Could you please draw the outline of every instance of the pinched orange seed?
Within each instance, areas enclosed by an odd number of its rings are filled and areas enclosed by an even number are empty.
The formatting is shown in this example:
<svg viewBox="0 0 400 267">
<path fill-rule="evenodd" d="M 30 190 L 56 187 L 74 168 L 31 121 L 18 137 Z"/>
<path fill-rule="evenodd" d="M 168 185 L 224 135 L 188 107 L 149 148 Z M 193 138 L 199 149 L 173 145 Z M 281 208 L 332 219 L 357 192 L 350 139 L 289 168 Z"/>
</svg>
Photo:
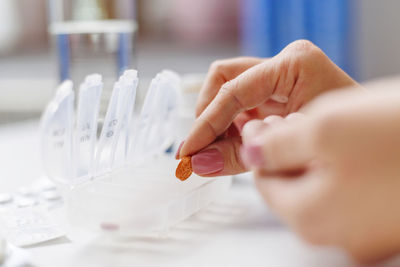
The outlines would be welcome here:
<svg viewBox="0 0 400 267">
<path fill-rule="evenodd" d="M 183 157 L 177 167 L 175 175 L 176 175 L 176 177 L 182 181 L 184 181 L 189 178 L 192 173 L 191 157 L 190 156 L 187 156 Z"/>
</svg>

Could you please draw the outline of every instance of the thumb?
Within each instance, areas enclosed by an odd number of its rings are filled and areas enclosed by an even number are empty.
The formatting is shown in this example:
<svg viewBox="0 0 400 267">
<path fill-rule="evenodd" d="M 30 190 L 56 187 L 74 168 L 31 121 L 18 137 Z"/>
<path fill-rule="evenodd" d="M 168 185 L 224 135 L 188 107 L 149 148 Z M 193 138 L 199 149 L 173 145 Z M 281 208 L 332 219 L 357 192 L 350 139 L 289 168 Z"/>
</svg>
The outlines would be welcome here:
<svg viewBox="0 0 400 267">
<path fill-rule="evenodd" d="M 250 68 L 245 71 L 238 76 L 223 85 L 209 104 L 195 121 L 191 130 L 180 150 L 180 157 L 193 154 L 210 144 L 226 131 L 238 114 L 244 111 L 255 108 L 264 103 L 274 94 L 282 96 L 281 101 L 286 100 L 293 88 L 296 75 L 291 72 L 287 75 L 284 75 L 287 64 L 284 55 L 280 55 Z"/>
<path fill-rule="evenodd" d="M 199 152 L 193 155 L 191 160 L 193 172 L 201 176 L 210 177 L 227 175 L 231 175 L 241 173 L 246 171 L 246 169 L 240 158 L 239 154 L 241 143 L 241 136 L 237 136 L 216 141 Z"/>
</svg>

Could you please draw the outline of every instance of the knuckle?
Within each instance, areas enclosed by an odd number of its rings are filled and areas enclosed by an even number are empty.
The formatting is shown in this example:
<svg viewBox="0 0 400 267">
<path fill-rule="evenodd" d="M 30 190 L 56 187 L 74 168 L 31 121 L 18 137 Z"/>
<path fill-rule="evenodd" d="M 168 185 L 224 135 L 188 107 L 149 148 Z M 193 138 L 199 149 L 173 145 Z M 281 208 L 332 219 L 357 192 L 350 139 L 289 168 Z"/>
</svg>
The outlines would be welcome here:
<svg viewBox="0 0 400 267">
<path fill-rule="evenodd" d="M 211 119 L 206 117 L 200 117 L 199 119 L 201 122 L 203 124 L 208 128 L 210 133 L 211 133 L 213 138 L 217 138 L 218 137 L 220 133 L 217 130 Z"/>
<path fill-rule="evenodd" d="M 217 73 L 222 72 L 222 71 L 225 66 L 225 60 L 217 60 L 213 62 L 212 62 L 210 66 L 210 72 L 215 73 Z"/>
<path fill-rule="evenodd" d="M 224 71 L 226 65 L 225 60 L 219 60 L 215 61 L 211 64 L 207 75 L 209 84 L 218 85 L 223 84 L 221 83 L 225 82 L 224 73 L 225 69 Z"/>
<path fill-rule="evenodd" d="M 257 73 L 253 73 L 253 77 L 249 77 L 249 79 L 257 79 L 257 82 L 260 84 L 268 84 L 270 77 L 275 77 L 278 72 L 279 74 L 280 70 L 279 71 L 277 67 L 268 68 L 268 62 L 263 62 L 258 69 Z M 278 65 L 282 65 L 282 62 L 281 64 Z"/>
<path fill-rule="evenodd" d="M 294 53 L 297 58 L 308 62 L 311 59 L 315 60 L 324 56 L 324 54 L 322 50 L 310 41 L 306 40 L 297 40 L 288 45 L 286 49 L 291 53 Z"/>
<path fill-rule="evenodd" d="M 311 42 L 311 41 L 303 39 L 299 40 L 297 40 L 291 43 L 286 47 L 289 49 L 294 50 L 298 52 L 299 51 L 312 51 L 316 49 L 318 49 L 318 47 Z"/>
<path fill-rule="evenodd" d="M 234 88 L 238 88 L 238 81 L 234 79 L 226 82 L 221 86 L 220 93 L 223 94 L 232 94 L 230 93 L 236 89 Z"/>
<path fill-rule="evenodd" d="M 279 67 L 279 73 L 285 77 L 289 76 L 290 71 L 292 63 L 289 59 L 290 58 L 285 58 L 280 62 Z M 285 80 L 287 79 L 282 79 Z"/>
<path fill-rule="evenodd" d="M 227 82 L 223 84 L 221 88 L 218 93 L 222 98 L 229 99 L 234 103 L 235 103 L 237 109 L 240 110 L 244 109 L 244 107 L 240 99 L 237 97 L 235 92 L 237 92 L 239 88 L 239 82 L 237 79 L 233 79 L 233 80 Z"/>
<path fill-rule="evenodd" d="M 278 64 L 272 66 L 268 61 L 262 63 L 255 67 L 254 67 L 253 71 L 242 76 L 241 79 L 244 84 L 248 83 L 249 84 L 264 85 L 259 87 L 259 89 L 250 87 L 245 88 L 247 91 L 254 96 L 254 99 L 261 99 L 266 97 L 271 92 L 267 88 L 273 87 L 272 83 L 273 83 L 275 77 L 279 76 L 281 70 L 280 69 L 281 62 Z"/>
</svg>

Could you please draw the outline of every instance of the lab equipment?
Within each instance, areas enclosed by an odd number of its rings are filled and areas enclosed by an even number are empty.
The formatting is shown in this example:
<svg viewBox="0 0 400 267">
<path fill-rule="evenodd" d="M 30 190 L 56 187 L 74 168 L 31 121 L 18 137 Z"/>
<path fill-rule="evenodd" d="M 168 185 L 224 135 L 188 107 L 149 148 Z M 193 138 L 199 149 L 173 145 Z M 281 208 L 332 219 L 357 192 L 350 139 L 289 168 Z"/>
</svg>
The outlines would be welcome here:
<svg viewBox="0 0 400 267">
<path fill-rule="evenodd" d="M 106 83 L 109 77 L 114 81 L 127 69 L 131 67 L 132 61 L 134 36 L 137 28 L 136 21 L 136 1 L 113 1 L 99 0 L 95 1 L 79 0 L 72 1 L 66 0 L 48 0 L 49 32 L 54 38 L 58 53 L 60 77 L 60 82 L 69 79 L 76 83 L 84 78 L 88 70 L 94 72 L 102 73 L 105 77 Z M 116 64 L 109 64 L 112 62 Z"/>
<path fill-rule="evenodd" d="M 353 37 L 353 33 L 356 22 L 357 12 L 356 1 L 338 0 L 327 0 L 323 1 L 315 0 L 281 0 L 277 1 L 271 0 L 241 0 L 241 38 L 242 50 L 244 54 L 261 57 L 272 57 L 281 51 L 285 46 L 294 41 L 300 39 L 306 39 L 311 41 L 319 47 L 339 66 L 353 77 L 357 75 L 357 67 L 355 64 L 354 51 L 355 47 Z"/>
<path fill-rule="evenodd" d="M 18 19 L 19 15 L 18 4 L 11 0 L 0 1 L 0 38 L 3 42 L 0 42 L 0 53 L 3 54 L 12 50 L 16 46 L 21 35 L 22 29 L 21 21 Z"/>
<path fill-rule="evenodd" d="M 136 7 L 136 0 L 118 0 L 114 1 L 102 0 L 48 0 L 48 18 L 49 24 L 48 29 L 57 54 L 58 61 L 59 79 L 62 82 L 68 79 L 77 84 L 81 82 L 88 72 L 93 73 L 101 73 L 103 77 L 104 88 L 101 101 L 99 118 L 104 119 L 107 106 L 107 102 L 111 95 L 114 82 L 122 75 L 124 71 L 135 66 L 135 38 L 137 30 Z"/>
<path fill-rule="evenodd" d="M 67 228 L 67 235 L 74 240 L 87 239 L 103 233 L 112 233 L 118 236 L 166 233 L 170 227 L 190 216 L 222 195 L 230 186 L 231 178 L 205 179 L 195 175 L 183 183 L 174 177 L 174 171 L 178 162 L 166 150 L 174 145 L 176 141 L 181 101 L 181 83 L 179 75 L 171 71 L 162 71 L 152 80 L 139 115 L 132 116 L 138 82 L 137 71 L 127 69 L 114 85 L 101 132 L 94 149 L 90 146 L 83 148 L 80 142 L 72 142 L 72 149 L 58 146 L 59 137 L 51 134 L 55 129 L 66 128 L 63 140 L 81 140 L 82 136 L 87 136 L 86 128 L 82 130 L 82 122 L 88 123 L 92 126 L 96 111 L 82 111 L 86 99 L 78 99 L 77 126 L 72 128 L 70 121 L 74 121 L 74 110 L 70 108 L 71 92 L 72 83 L 67 81 L 60 86 L 56 95 L 44 113 L 42 123 L 42 138 L 43 160 L 47 177 L 53 180 L 60 186 L 65 195 Z M 78 97 L 86 98 L 89 94 L 86 88 L 98 88 L 94 92 L 96 103 L 102 80 L 96 75 L 86 77 Z M 81 165 L 78 172 L 66 172 L 67 168 L 75 170 Z M 49 193 L 43 198 L 54 199 Z M 77 162 L 76 158 L 83 158 L 84 162 Z M 89 107 L 96 110 L 95 104 Z M 86 127 L 93 131 L 94 127 Z M 89 139 L 94 140 L 91 133 Z"/>
</svg>

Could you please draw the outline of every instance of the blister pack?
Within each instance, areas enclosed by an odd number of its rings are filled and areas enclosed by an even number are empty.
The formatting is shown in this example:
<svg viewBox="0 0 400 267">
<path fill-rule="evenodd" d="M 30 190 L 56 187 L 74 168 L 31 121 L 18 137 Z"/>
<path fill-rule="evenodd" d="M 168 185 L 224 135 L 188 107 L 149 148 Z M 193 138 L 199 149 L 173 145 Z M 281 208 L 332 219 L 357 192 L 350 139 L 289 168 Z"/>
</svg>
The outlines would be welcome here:
<svg viewBox="0 0 400 267">
<path fill-rule="evenodd" d="M 63 209 L 64 201 L 61 193 L 54 183 L 44 178 L 43 177 L 30 186 L 18 188 L 15 192 L 0 194 L 0 235 L 4 236 L 8 242 L 16 246 L 28 246 L 40 243 L 60 237 L 65 235 L 65 229 L 60 222 L 65 221 Z"/>
</svg>

